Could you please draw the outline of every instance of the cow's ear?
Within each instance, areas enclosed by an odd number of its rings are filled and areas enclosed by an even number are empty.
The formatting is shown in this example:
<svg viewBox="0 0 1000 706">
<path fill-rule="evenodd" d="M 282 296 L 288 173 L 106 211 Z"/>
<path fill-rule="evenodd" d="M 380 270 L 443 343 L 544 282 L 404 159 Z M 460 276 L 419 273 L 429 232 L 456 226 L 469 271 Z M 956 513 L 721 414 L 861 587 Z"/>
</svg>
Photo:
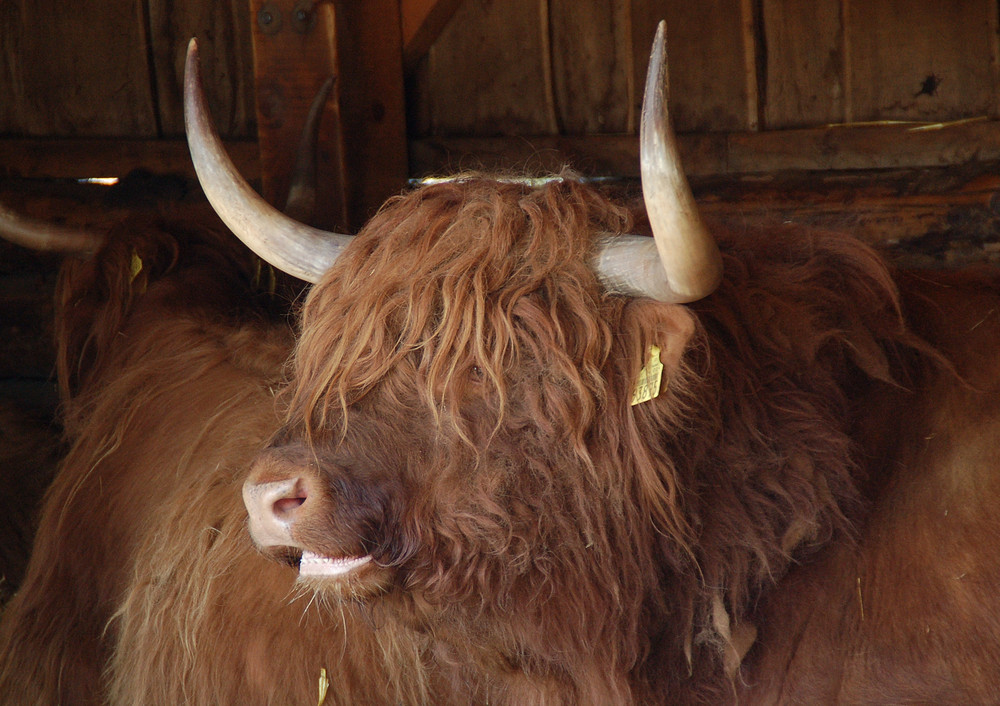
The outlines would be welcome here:
<svg viewBox="0 0 1000 706">
<path fill-rule="evenodd" d="M 643 356 L 643 360 L 647 360 L 650 347 L 659 348 L 659 359 L 667 374 L 677 369 L 684 353 L 687 349 L 696 329 L 695 317 L 685 306 L 676 304 L 666 304 L 646 299 L 632 300 L 626 308 L 623 322 L 625 331 L 625 338 L 631 341 L 633 347 L 638 346 Z"/>
<path fill-rule="evenodd" d="M 655 307 L 657 311 L 657 325 L 653 335 L 660 343 L 652 342 L 660 348 L 659 358 L 666 371 L 672 372 L 678 368 L 682 357 L 688 346 L 695 331 L 695 318 L 687 308 L 680 305 L 659 304 Z"/>
<path fill-rule="evenodd" d="M 658 397 L 681 367 L 682 358 L 690 346 L 696 330 L 696 318 L 685 306 L 661 303 L 646 299 L 636 299 L 625 305 L 621 322 L 621 335 L 616 339 L 623 347 L 615 365 L 622 365 L 619 373 L 632 387 L 630 391 L 632 406 Z"/>
</svg>

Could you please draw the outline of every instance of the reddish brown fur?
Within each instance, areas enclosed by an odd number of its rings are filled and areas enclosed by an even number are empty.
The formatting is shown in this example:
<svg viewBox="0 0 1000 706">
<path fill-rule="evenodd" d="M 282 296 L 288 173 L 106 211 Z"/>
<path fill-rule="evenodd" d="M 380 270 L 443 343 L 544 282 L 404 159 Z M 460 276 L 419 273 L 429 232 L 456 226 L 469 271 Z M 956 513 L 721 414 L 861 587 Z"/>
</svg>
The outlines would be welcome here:
<svg viewBox="0 0 1000 706">
<path fill-rule="evenodd" d="M 48 414 L 13 401 L 0 399 L 0 608 L 7 601 L 20 584 L 28 561 L 42 495 L 52 478 L 61 450 L 58 431 L 51 422 Z"/>
<path fill-rule="evenodd" d="M 917 530 L 902 509 L 927 514 L 930 481 L 962 473 L 954 455 L 987 443 L 975 430 L 997 425 L 995 323 L 988 321 L 963 340 L 949 321 L 969 298 L 961 280 L 924 302 L 903 296 L 878 257 L 852 239 L 782 230 L 724 237 L 726 280 L 718 293 L 688 308 L 604 295 L 586 264 L 595 234 L 632 228 L 629 214 L 570 181 L 535 189 L 480 178 L 420 189 L 387 205 L 307 298 L 285 396 L 273 402 L 290 341 L 285 324 L 253 303 L 252 262 L 216 238 L 198 247 L 187 232 L 143 238 L 145 281 L 129 282 L 130 241 L 117 239 L 93 268 L 70 270 L 64 280 L 60 342 L 73 448 L 50 495 L 27 582 L 3 620 L 0 689 L 23 702 L 96 702 L 102 685 L 110 703 L 310 703 L 321 667 L 333 681 L 326 703 L 720 703 L 729 700 L 892 700 L 894 695 L 988 695 L 976 665 L 996 677 L 997 639 L 984 633 L 976 663 L 963 667 L 946 652 L 994 607 L 1000 567 L 984 563 L 976 588 L 953 594 L 934 630 L 953 622 L 953 638 L 924 646 L 906 620 L 913 603 L 895 576 L 904 576 L 919 600 L 931 602 L 943 581 L 899 566 L 909 541 L 931 573 L 936 539 L 930 519 Z M 250 472 L 256 480 L 306 474 L 322 496 L 305 534 L 319 550 L 373 554 L 380 568 L 340 586 L 295 585 L 295 571 L 253 550 L 238 489 Z M 661 346 L 666 378 L 660 398 L 632 407 L 632 385 L 650 344 Z M 965 523 L 945 538 L 952 554 L 987 561 L 972 539 L 997 524 L 957 503 Z M 924 452 L 918 436 L 943 425 L 948 409 L 948 439 Z M 971 470 L 985 488 L 995 461 L 981 459 Z M 878 664 L 862 665 L 844 657 L 877 648 Z M 867 613 L 850 611 L 857 577 Z M 976 393 L 926 341 L 944 348 Z M 907 327 L 912 309 L 930 323 L 917 333 Z M 1000 302 L 992 292 L 975 303 L 982 315 Z M 989 353 L 988 375 L 968 374 Z M 930 687 L 965 678 L 951 693 Z"/>
</svg>

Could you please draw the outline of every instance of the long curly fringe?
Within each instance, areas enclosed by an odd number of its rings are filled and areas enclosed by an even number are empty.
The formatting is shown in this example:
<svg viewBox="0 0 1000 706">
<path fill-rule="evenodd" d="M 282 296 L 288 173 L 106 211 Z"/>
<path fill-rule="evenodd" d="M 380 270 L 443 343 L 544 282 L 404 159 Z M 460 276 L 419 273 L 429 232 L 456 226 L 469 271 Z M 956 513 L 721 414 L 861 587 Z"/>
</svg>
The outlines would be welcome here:
<svg viewBox="0 0 1000 706">
<path fill-rule="evenodd" d="M 472 178 L 433 186 L 390 201 L 357 238 L 358 242 L 316 286 L 303 313 L 302 336 L 296 351 L 296 392 L 290 416 L 305 419 L 310 434 L 327 426 L 334 417 L 346 421 L 348 408 L 378 384 L 394 378 L 402 366 L 418 376 L 405 384 L 418 386 L 427 409 L 438 424 L 446 410 L 458 408 L 470 373 L 482 377 L 498 397 L 500 411 L 506 407 L 506 375 L 519 365 L 518 303 L 528 294 L 540 297 L 547 307 L 546 322 L 554 326 L 544 352 L 556 366 L 571 371 L 580 399 L 602 398 L 600 368 L 608 353 L 610 332 L 592 313 L 598 308 L 598 297 L 584 255 L 591 246 L 586 234 L 627 230 L 631 217 L 573 181 L 558 182 L 539 190 L 519 184 Z M 453 415 L 448 421 L 468 441 L 467 432 Z M 582 410 L 586 423 L 595 410 Z"/>
</svg>

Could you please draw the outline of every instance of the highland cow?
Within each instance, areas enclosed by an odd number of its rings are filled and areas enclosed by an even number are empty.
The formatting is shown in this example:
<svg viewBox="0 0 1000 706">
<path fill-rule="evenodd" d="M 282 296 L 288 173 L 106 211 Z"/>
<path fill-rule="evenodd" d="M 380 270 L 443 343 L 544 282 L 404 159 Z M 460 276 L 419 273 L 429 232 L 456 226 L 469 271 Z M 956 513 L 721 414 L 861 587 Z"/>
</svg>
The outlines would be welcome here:
<svg viewBox="0 0 1000 706">
<path fill-rule="evenodd" d="M 584 704 L 990 702 L 1000 698 L 1000 564 L 990 542 L 997 536 L 1000 279 L 993 274 L 896 274 L 870 249 L 849 237 L 783 228 L 707 238 L 678 170 L 672 136 L 653 125 L 664 102 L 656 50 L 643 125 L 643 179 L 651 238 L 633 234 L 647 222 L 588 186 L 565 177 L 538 187 L 472 175 L 395 197 L 354 238 L 322 235 L 272 213 L 235 175 L 199 112 L 196 80 L 187 86 L 189 140 L 206 192 L 231 229 L 313 286 L 295 322 L 257 283 L 258 262 L 219 235 L 172 225 L 112 235 L 94 261 L 69 264 L 61 281 L 60 357 L 73 445 L 50 492 L 26 582 L 0 624 L 0 689 L 11 703 L 216 704 Z"/>
</svg>

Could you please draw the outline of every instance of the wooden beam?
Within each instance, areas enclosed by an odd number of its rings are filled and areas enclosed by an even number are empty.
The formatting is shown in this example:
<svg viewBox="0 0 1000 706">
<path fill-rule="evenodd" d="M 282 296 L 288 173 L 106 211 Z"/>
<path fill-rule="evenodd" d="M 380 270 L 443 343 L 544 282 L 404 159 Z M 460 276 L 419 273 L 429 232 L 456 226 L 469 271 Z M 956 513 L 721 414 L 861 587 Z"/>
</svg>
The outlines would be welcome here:
<svg viewBox="0 0 1000 706">
<path fill-rule="evenodd" d="M 1000 160 L 1000 122 L 986 121 L 912 133 L 903 127 L 869 127 L 779 131 L 758 133 L 718 133 L 679 136 L 686 172 L 694 177 L 794 170 L 831 170 L 930 167 Z M 470 169 L 528 169 L 532 171 L 555 171 L 568 164 L 587 176 L 638 176 L 638 143 L 630 136 L 546 137 L 533 138 L 432 138 L 410 141 L 412 175 L 418 177 Z M 0 175 L 34 178 L 81 178 L 95 176 L 121 176 L 136 168 L 194 176 L 186 143 L 183 139 L 161 140 L 0 138 Z M 252 183 L 260 178 L 260 164 L 256 141 L 226 141 L 226 148 L 242 173 Z M 385 195 L 401 189 L 407 175 L 396 164 L 394 176 L 380 186 Z M 368 199 L 376 206 L 380 204 L 371 193 Z"/>
<path fill-rule="evenodd" d="M 399 0 L 337 0 L 336 5 L 336 41 L 341 77 L 341 112 L 345 150 L 344 161 L 347 176 L 348 227 L 352 231 L 359 229 L 387 198 L 405 188 L 408 176 L 405 100 Z"/>
<path fill-rule="evenodd" d="M 705 133 L 678 136 L 685 171 L 692 176 L 773 172 L 787 170 L 854 170 L 944 166 L 976 161 L 1000 160 L 1000 121 L 982 121 L 916 128 L 907 125 L 838 127 L 757 132 Z M 587 176 L 638 176 L 638 140 L 635 136 L 592 135 L 579 137 L 551 136 L 504 138 L 428 138 L 411 141 L 411 173 L 417 177 L 473 169 L 551 172 L 568 165 Z"/>
<path fill-rule="evenodd" d="M 407 72 L 411 72 L 429 49 L 463 0 L 400 0 L 404 68 Z"/>
<path fill-rule="evenodd" d="M 187 145 L 183 139 L 145 140 L 80 138 L 76 139 L 7 138 L 0 140 L 0 174 L 7 177 L 20 177 L 40 179 L 78 179 L 94 177 L 121 177 L 136 169 L 144 169 L 159 173 L 176 173 L 192 179 L 196 178 Z M 241 141 L 225 141 L 226 149 L 243 176 L 253 183 L 260 178 L 260 163 L 256 141 Z"/>
<path fill-rule="evenodd" d="M 1000 162 L 984 162 L 960 166 L 915 169 L 839 172 L 790 172 L 761 176 L 695 178 L 693 182 L 695 197 L 707 221 L 726 224 L 737 231 L 752 225 L 769 226 L 792 223 L 813 228 L 847 231 L 873 245 L 889 248 L 902 255 L 939 258 L 938 265 L 958 264 L 953 258 L 968 255 L 969 248 L 995 259 L 1000 253 L 995 246 L 983 249 L 984 243 L 1000 241 L 1000 170 Z M 926 265 L 930 259 L 923 262 L 910 260 L 910 264 Z"/>
</svg>

